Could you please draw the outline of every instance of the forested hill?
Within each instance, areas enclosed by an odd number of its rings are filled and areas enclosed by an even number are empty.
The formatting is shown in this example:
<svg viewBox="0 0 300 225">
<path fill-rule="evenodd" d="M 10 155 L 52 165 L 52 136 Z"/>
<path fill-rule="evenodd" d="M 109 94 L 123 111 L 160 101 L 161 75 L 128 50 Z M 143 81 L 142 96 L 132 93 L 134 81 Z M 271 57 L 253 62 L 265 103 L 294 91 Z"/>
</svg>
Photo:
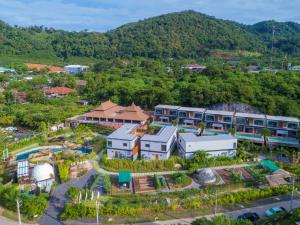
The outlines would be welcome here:
<svg viewBox="0 0 300 225">
<path fill-rule="evenodd" d="M 87 57 L 91 57 L 99 59 L 110 59 L 114 57 L 133 57 L 138 56 L 156 58 L 167 57 L 182 58 L 191 57 L 195 58 L 207 55 L 211 49 L 234 50 L 245 50 L 261 52 L 267 52 L 270 46 L 270 40 L 272 33 L 272 28 L 274 24 L 281 37 L 275 43 L 275 47 L 280 51 L 290 54 L 297 54 L 300 47 L 300 41 L 299 37 L 300 31 L 300 25 L 296 23 L 280 23 L 273 21 L 262 22 L 251 26 L 246 26 L 235 22 L 217 19 L 194 11 L 183 11 L 185 12 L 172 13 L 139 21 L 135 23 L 127 24 L 106 33 L 92 32 L 70 32 L 35 26 L 27 28 L 13 27 L 5 23 L 0 21 L 0 54 L 4 55 L 22 55 L 31 54 L 40 55 L 47 54 L 66 59 L 71 56 Z"/>
</svg>

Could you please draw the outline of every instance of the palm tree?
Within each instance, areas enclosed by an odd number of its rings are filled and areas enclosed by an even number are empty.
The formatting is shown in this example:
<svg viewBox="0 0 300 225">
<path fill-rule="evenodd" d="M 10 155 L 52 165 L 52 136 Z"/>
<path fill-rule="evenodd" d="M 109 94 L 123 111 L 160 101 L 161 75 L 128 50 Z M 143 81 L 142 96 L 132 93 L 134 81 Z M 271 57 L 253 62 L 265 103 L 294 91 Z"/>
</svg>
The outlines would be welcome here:
<svg viewBox="0 0 300 225">
<path fill-rule="evenodd" d="M 261 135 L 263 136 L 264 142 L 264 146 L 267 147 L 267 137 L 271 135 L 271 131 L 269 129 L 265 128 L 264 127 L 261 131 Z"/>
<path fill-rule="evenodd" d="M 200 134 L 199 134 L 201 137 L 205 128 L 205 123 L 204 122 L 200 122 L 198 125 L 198 127 L 200 130 Z"/>
<path fill-rule="evenodd" d="M 236 134 L 236 128 L 233 128 L 229 129 L 230 134 L 233 136 Z"/>
<path fill-rule="evenodd" d="M 177 126 L 177 120 L 172 120 L 171 123 L 173 126 Z"/>
</svg>

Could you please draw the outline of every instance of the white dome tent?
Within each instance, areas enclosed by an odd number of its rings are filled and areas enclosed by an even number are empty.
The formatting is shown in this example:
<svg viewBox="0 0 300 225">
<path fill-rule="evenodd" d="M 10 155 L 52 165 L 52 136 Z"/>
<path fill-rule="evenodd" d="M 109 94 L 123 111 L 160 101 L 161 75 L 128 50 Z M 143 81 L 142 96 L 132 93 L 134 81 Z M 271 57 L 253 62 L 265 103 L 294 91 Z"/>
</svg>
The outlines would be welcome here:
<svg viewBox="0 0 300 225">
<path fill-rule="evenodd" d="M 213 171 L 213 170 L 209 168 L 205 168 L 199 171 L 197 171 L 197 175 L 196 175 L 200 182 L 206 184 L 211 184 L 215 182 L 216 182 L 216 176 Z"/>
<path fill-rule="evenodd" d="M 42 164 L 37 164 L 34 168 L 32 172 L 32 178 L 36 184 L 36 185 L 42 189 L 45 189 L 46 192 L 50 192 L 51 188 L 52 185 L 55 179 L 54 178 L 54 171 L 53 167 L 49 164 L 48 163 L 44 163 Z"/>
</svg>

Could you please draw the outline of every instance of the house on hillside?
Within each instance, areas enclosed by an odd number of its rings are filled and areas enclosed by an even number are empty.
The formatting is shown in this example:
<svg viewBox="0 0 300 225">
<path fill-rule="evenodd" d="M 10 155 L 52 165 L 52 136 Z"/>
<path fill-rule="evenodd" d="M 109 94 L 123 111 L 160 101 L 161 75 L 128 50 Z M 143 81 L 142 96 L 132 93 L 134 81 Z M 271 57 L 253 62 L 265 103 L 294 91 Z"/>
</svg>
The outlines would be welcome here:
<svg viewBox="0 0 300 225">
<path fill-rule="evenodd" d="M 71 88 L 65 87 L 53 87 L 55 88 L 51 88 L 47 90 L 46 90 L 45 94 L 49 97 L 64 97 L 70 94 L 76 93 L 76 90 Z"/>
<path fill-rule="evenodd" d="M 205 115 L 205 122 L 206 128 L 214 129 L 219 130 L 228 130 L 232 128 L 233 126 L 233 120 L 234 112 L 217 110 L 206 110 Z"/>
<path fill-rule="evenodd" d="M 154 118 L 156 121 L 165 122 L 171 122 L 175 120 L 177 120 L 178 112 L 178 108 L 179 110 L 180 106 L 168 105 L 158 105 L 155 107 Z"/>
<path fill-rule="evenodd" d="M 204 151 L 211 156 L 228 156 L 232 157 L 236 155 L 237 143 L 237 138 L 233 136 L 229 135 L 204 136 L 198 136 L 193 133 L 179 133 L 178 140 L 178 146 L 179 154 L 184 158 L 189 159 L 193 158 L 194 154 L 199 151 Z"/>
<path fill-rule="evenodd" d="M 237 132 L 241 132 L 255 134 L 261 134 L 261 130 L 265 127 L 266 123 L 266 116 L 263 114 L 242 113 L 241 113 L 237 112 L 236 114 L 235 112 L 234 121 L 235 127 Z"/>
<path fill-rule="evenodd" d="M 289 137 L 296 138 L 298 134 L 299 127 L 300 121 L 298 118 L 290 117 L 278 116 L 274 116 L 266 115 L 266 124 L 267 128 L 271 131 L 271 135 L 282 137 Z"/>
<path fill-rule="evenodd" d="M 181 124 L 187 125 L 198 126 L 199 124 L 199 123 L 203 122 L 204 118 L 205 109 L 203 108 L 184 107 L 180 107 L 178 110 L 178 123 Z"/>
<path fill-rule="evenodd" d="M 166 126 L 168 127 L 163 127 L 155 134 L 145 134 L 140 140 L 141 158 L 147 160 L 167 160 L 170 156 L 176 144 L 177 140 L 177 128 L 174 126 Z"/>
<path fill-rule="evenodd" d="M 78 65 L 69 65 L 64 67 L 64 72 L 68 74 L 80 74 L 85 73 L 88 69 L 89 67 L 88 66 Z"/>
<path fill-rule="evenodd" d="M 207 68 L 206 66 L 197 64 L 189 64 L 183 67 L 182 68 L 182 69 L 191 70 L 193 72 L 201 72 Z"/>
</svg>

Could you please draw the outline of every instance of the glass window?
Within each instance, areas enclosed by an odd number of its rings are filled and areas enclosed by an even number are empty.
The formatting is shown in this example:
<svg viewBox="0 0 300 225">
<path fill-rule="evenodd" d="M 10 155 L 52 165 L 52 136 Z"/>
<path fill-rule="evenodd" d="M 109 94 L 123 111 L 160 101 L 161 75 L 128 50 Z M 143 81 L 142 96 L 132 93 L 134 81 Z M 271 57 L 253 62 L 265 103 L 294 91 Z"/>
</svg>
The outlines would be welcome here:
<svg viewBox="0 0 300 225">
<path fill-rule="evenodd" d="M 179 117 L 187 117 L 187 113 L 185 112 L 179 112 Z"/>
<path fill-rule="evenodd" d="M 237 118 L 236 119 L 236 123 L 239 124 L 246 124 L 246 119 L 244 118 L 239 117 Z"/>
<path fill-rule="evenodd" d="M 233 143 L 233 149 L 236 149 L 237 147 L 237 143 Z"/>
<path fill-rule="evenodd" d="M 108 147 L 112 147 L 112 141 L 108 141 L 107 143 Z"/>
<path fill-rule="evenodd" d="M 262 120 L 254 120 L 254 124 L 258 126 L 263 126 L 264 125 L 264 121 Z"/>
<path fill-rule="evenodd" d="M 175 115 L 176 116 L 177 115 L 177 111 L 175 110 L 170 110 L 170 115 Z"/>
<path fill-rule="evenodd" d="M 163 151 L 167 151 L 167 146 L 165 145 L 161 145 L 161 150 Z"/>
<path fill-rule="evenodd" d="M 231 122 L 232 118 L 227 116 L 224 116 L 223 118 L 223 122 Z"/>
<path fill-rule="evenodd" d="M 296 123 L 288 123 L 288 128 L 293 129 L 297 129 L 298 128 L 298 124 Z"/>
<path fill-rule="evenodd" d="M 127 143 L 123 143 L 123 147 L 127 147 L 128 146 Z"/>
<path fill-rule="evenodd" d="M 163 110 L 161 109 L 157 109 L 156 108 L 155 113 L 160 115 L 163 114 Z"/>
<path fill-rule="evenodd" d="M 150 148 L 150 144 L 145 144 L 145 147 Z"/>
<path fill-rule="evenodd" d="M 212 115 L 206 115 L 206 120 L 209 121 L 215 121 L 215 117 Z"/>
<path fill-rule="evenodd" d="M 278 123 L 275 121 L 268 121 L 268 127 L 278 127 Z"/>
<path fill-rule="evenodd" d="M 202 118 L 202 113 L 195 113 L 194 116 L 194 118 Z"/>
</svg>

